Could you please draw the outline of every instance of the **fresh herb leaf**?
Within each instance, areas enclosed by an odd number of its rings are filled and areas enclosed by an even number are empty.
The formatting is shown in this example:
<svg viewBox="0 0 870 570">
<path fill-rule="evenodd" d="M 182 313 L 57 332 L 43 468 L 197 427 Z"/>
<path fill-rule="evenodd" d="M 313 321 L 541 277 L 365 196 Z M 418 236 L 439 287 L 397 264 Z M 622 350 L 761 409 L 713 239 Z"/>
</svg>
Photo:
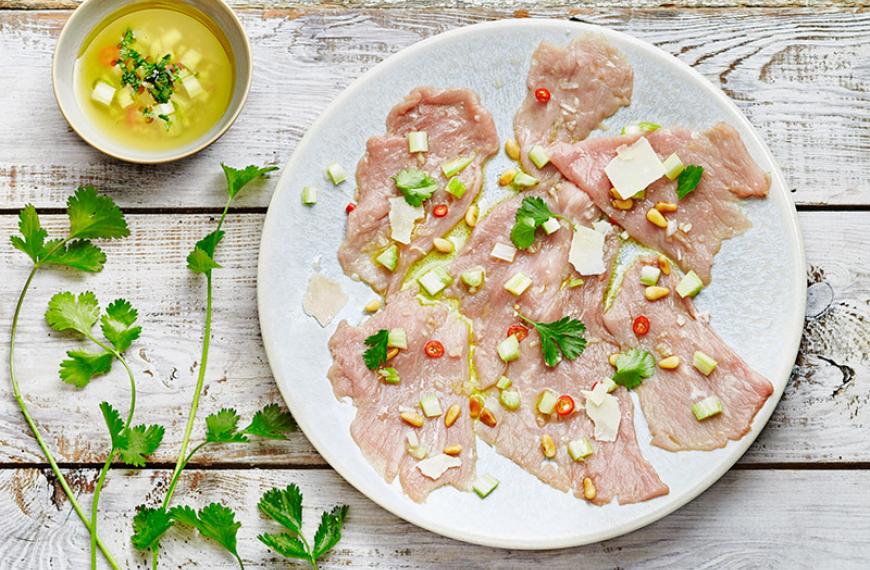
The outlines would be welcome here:
<svg viewBox="0 0 870 570">
<path fill-rule="evenodd" d="M 522 319 L 534 326 L 541 338 L 541 347 L 544 360 L 547 366 L 554 367 L 561 361 L 563 357 L 574 361 L 586 348 L 585 326 L 581 321 L 565 316 L 558 320 L 550 323 L 539 323 L 520 315 Z"/>
<path fill-rule="evenodd" d="M 54 248 L 62 240 L 52 240 L 46 244 L 46 249 L 43 262 L 53 265 L 66 267 L 92 273 L 101 271 L 106 261 L 105 253 L 98 247 L 88 240 L 75 240 L 56 249 Z"/>
<path fill-rule="evenodd" d="M 45 241 L 48 235 L 46 230 L 42 228 L 38 215 L 35 208 L 32 204 L 28 204 L 19 212 L 19 229 L 21 236 L 11 236 L 10 241 L 15 248 L 25 253 L 31 258 L 34 263 L 39 261 L 44 255 L 46 251 L 45 246 Z"/>
<path fill-rule="evenodd" d="M 372 370 L 376 369 L 387 361 L 388 344 L 389 336 L 389 331 L 385 329 L 381 329 L 376 333 L 366 338 L 364 342 L 369 348 L 364 351 L 363 359 L 368 369 Z"/>
<path fill-rule="evenodd" d="M 135 326 L 138 315 L 137 311 L 126 299 L 118 299 L 109 304 L 100 320 L 103 336 L 113 345 L 118 352 L 125 352 L 141 334 L 141 326 Z"/>
<path fill-rule="evenodd" d="M 187 257 L 188 268 L 197 273 L 209 274 L 213 268 L 214 269 L 222 267 L 214 259 L 214 255 L 217 247 L 225 235 L 222 230 L 217 230 L 210 233 L 196 243 L 194 248 Z"/>
<path fill-rule="evenodd" d="M 261 498 L 258 504 L 258 508 L 264 515 L 277 522 L 295 534 L 300 534 L 302 529 L 302 506 L 303 496 L 298 486 L 292 483 L 283 489 L 274 488 L 266 492 Z"/>
<path fill-rule="evenodd" d="M 515 246 L 519 249 L 528 249 L 534 242 L 536 229 L 549 219 L 556 216 L 550 210 L 544 200 L 538 197 L 527 197 L 522 200 L 521 206 L 517 209 L 515 217 L 515 223 L 511 231 L 510 237 Z"/>
<path fill-rule="evenodd" d="M 168 103 L 175 90 L 175 83 L 180 77 L 180 67 L 172 63 L 170 54 L 165 54 L 156 62 L 151 62 L 140 54 L 133 46 L 135 39 L 132 29 L 127 29 L 121 40 L 119 57 L 116 63 L 121 71 L 121 85 L 129 86 L 135 91 L 144 86 L 152 96 L 156 103 Z"/>
<path fill-rule="evenodd" d="M 234 409 L 225 408 L 206 417 L 206 441 L 216 443 L 241 443 L 248 442 L 248 438 L 243 434 L 238 432 L 238 424 L 241 418 Z"/>
<path fill-rule="evenodd" d="M 99 406 L 111 437 L 112 449 L 117 448 L 124 444 L 123 440 L 124 424 L 118 411 L 107 402 L 102 402 Z"/>
<path fill-rule="evenodd" d="M 655 371 L 655 360 L 649 352 L 641 350 L 637 348 L 632 348 L 626 352 L 618 355 L 616 359 L 616 364 L 617 370 L 614 374 L 612 379 L 616 383 L 631 389 L 637 388 L 645 379 L 651 377 Z"/>
<path fill-rule="evenodd" d="M 340 541 L 343 524 L 349 509 L 347 505 L 335 506 L 330 512 L 322 512 L 321 521 L 315 535 L 312 555 L 314 559 L 319 558 L 330 550 Z"/>
<path fill-rule="evenodd" d="M 78 187 L 73 196 L 68 199 L 67 206 L 70 228 L 70 235 L 79 238 L 87 238 L 110 239 L 126 237 L 130 234 L 123 214 L 110 197 L 98 194 L 95 188 L 91 186 Z"/>
<path fill-rule="evenodd" d="M 237 169 L 221 163 L 226 179 L 227 185 L 227 192 L 230 198 L 235 198 L 242 188 L 255 179 L 262 177 L 271 172 L 278 170 L 277 166 L 258 167 L 254 165 L 249 165 L 243 169 Z"/>
<path fill-rule="evenodd" d="M 79 294 L 78 298 L 71 292 L 65 291 L 54 295 L 49 302 L 45 318 L 51 328 L 60 332 L 71 330 L 75 331 L 86 337 L 91 335 L 93 327 L 99 318 L 100 311 L 98 301 L 94 293 L 87 291 Z"/>
<path fill-rule="evenodd" d="M 86 387 L 93 378 L 108 373 L 111 369 L 114 357 L 112 353 L 107 352 L 93 353 L 82 350 L 71 350 L 67 352 L 68 358 L 60 363 L 59 375 L 62 381 L 80 388 Z"/>
<path fill-rule="evenodd" d="M 687 165 L 678 177 L 676 193 L 680 199 L 684 199 L 689 194 L 697 188 L 705 168 L 701 166 L 695 165 Z"/>
<path fill-rule="evenodd" d="M 281 409 L 277 404 L 269 404 L 259 411 L 255 413 L 250 424 L 243 431 L 244 433 L 258 436 L 265 439 L 282 440 L 287 438 L 286 433 L 297 430 L 297 426 L 295 421 L 290 413 Z"/>
<path fill-rule="evenodd" d="M 118 448 L 122 460 L 129 465 L 136 467 L 143 467 L 146 463 L 145 457 L 154 453 L 159 446 L 164 435 L 164 428 L 159 425 L 138 425 L 134 427 L 125 429 L 121 444 Z"/>
<path fill-rule="evenodd" d="M 303 542 L 297 537 L 284 533 L 275 534 L 271 533 L 261 533 L 257 538 L 269 548 L 281 555 L 290 558 L 306 560 L 310 560 L 310 556 L 307 548 Z"/>
<path fill-rule="evenodd" d="M 140 507 L 133 519 L 133 529 L 134 533 L 131 540 L 135 548 L 142 550 L 156 548 L 159 544 L 160 539 L 173 526 L 173 520 L 164 508 Z"/>
<path fill-rule="evenodd" d="M 219 503 L 212 503 L 201 509 L 197 514 L 193 513 L 193 509 L 189 507 L 176 507 L 170 510 L 170 515 L 175 522 L 196 528 L 203 537 L 211 539 L 217 542 L 234 555 L 237 560 L 241 563 L 237 550 L 237 533 L 242 523 L 235 521 L 235 514 L 233 510 Z"/>
<path fill-rule="evenodd" d="M 408 204 L 414 207 L 418 207 L 436 191 L 438 186 L 436 180 L 421 170 L 411 168 L 399 171 L 393 178 L 398 189 L 402 194 Z"/>
</svg>

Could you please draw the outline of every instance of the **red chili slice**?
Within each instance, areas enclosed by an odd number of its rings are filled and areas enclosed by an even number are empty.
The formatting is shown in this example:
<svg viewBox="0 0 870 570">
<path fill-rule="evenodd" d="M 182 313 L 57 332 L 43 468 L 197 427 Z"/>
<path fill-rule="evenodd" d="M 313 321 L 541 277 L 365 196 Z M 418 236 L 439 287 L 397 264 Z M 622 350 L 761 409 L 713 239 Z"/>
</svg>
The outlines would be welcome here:
<svg viewBox="0 0 870 570">
<path fill-rule="evenodd" d="M 444 354 L 445 350 L 443 344 L 436 340 L 429 340 L 424 346 L 424 352 L 428 357 L 433 358 L 441 358 Z"/>
<path fill-rule="evenodd" d="M 632 327 L 633 331 L 636 336 L 644 336 L 649 332 L 650 328 L 650 321 L 645 315 L 641 315 L 634 319 Z"/>
<path fill-rule="evenodd" d="M 347 215 L 348 214 L 350 213 L 356 208 L 356 204 L 351 202 L 346 205 L 345 211 Z"/>
<path fill-rule="evenodd" d="M 551 95 L 548 89 L 542 87 L 535 90 L 534 94 L 538 102 L 542 103 L 546 103 L 551 99 Z"/>
<path fill-rule="evenodd" d="M 443 204 L 438 204 L 433 209 L 433 216 L 440 218 L 446 216 L 448 212 L 448 206 Z"/>
<path fill-rule="evenodd" d="M 517 341 L 521 342 L 528 336 L 529 332 L 528 328 L 521 324 L 513 324 L 508 328 L 506 336 L 516 336 Z"/>
<path fill-rule="evenodd" d="M 572 397 L 568 395 L 561 395 L 557 400 L 555 405 L 555 409 L 556 413 L 560 416 L 564 416 L 568 415 L 574 411 L 575 407 L 575 403 Z"/>
</svg>

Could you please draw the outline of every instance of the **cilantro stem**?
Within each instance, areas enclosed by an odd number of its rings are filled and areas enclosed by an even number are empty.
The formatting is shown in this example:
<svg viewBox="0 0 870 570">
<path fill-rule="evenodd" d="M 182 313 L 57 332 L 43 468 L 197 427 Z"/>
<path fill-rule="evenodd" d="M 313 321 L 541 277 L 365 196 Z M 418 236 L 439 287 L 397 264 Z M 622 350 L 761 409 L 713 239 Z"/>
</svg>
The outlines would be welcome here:
<svg viewBox="0 0 870 570">
<path fill-rule="evenodd" d="M 80 505 L 31 415 L 23 398 L 15 371 L 14 361 L 15 343 L 18 323 L 24 300 L 35 276 L 43 264 L 37 260 L 31 270 L 19 295 L 13 317 L 10 333 L 9 366 L 10 380 L 13 391 L 13 396 L 18 404 L 24 418 L 65 494 L 76 513 L 92 537 L 92 543 L 99 548 L 112 570 L 118 570 L 119 567 L 108 549 L 99 538 Z M 59 242 L 44 256 L 47 258 L 67 244 L 73 237 L 69 237 Z"/>
</svg>

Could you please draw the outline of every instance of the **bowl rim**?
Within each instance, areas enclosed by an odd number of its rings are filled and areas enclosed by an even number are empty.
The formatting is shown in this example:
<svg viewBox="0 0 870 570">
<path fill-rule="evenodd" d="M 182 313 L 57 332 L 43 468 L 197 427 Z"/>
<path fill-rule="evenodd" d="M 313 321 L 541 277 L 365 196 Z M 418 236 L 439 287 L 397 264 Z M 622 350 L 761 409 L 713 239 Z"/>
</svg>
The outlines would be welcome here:
<svg viewBox="0 0 870 570">
<path fill-rule="evenodd" d="M 234 10 L 223 0 L 212 0 L 216 9 L 224 11 L 241 34 L 243 50 L 241 61 L 246 63 L 249 70 L 240 99 L 221 128 L 189 150 L 148 158 L 131 156 L 124 153 L 111 151 L 104 147 L 97 141 L 82 132 L 68 114 L 60 94 L 58 84 L 58 70 L 59 50 L 74 23 L 81 17 L 81 9 L 98 0 L 83 0 L 65 23 L 56 42 L 52 57 L 51 75 L 52 81 L 52 90 L 57 105 L 66 122 L 80 138 L 91 147 L 108 156 L 126 162 L 138 164 L 160 164 L 177 161 L 193 155 L 206 148 L 223 136 L 235 122 L 245 106 L 251 87 L 253 75 L 253 59 L 250 41 L 245 29 Z M 203 14 L 220 27 L 219 23 L 204 12 Z M 183 3 L 179 0 L 171 0 L 170 3 Z M 119 9 L 125 3 L 119 2 Z"/>
</svg>

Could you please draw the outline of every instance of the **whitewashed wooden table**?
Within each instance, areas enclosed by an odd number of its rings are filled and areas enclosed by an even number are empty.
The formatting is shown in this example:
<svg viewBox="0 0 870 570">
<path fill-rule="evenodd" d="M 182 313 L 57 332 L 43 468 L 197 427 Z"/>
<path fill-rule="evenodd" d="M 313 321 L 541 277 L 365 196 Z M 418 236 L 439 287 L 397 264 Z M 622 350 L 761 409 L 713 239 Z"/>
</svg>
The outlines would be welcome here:
<svg viewBox="0 0 870 570">
<path fill-rule="evenodd" d="M 743 0 L 654 2 L 460 1 L 277 2 L 234 0 L 254 47 L 255 75 L 250 100 L 235 127 L 217 143 L 193 159 L 154 168 L 118 163 L 90 149 L 71 132 L 53 103 L 49 69 L 54 42 L 76 2 L 67 0 L 0 0 L 0 314 L 3 362 L 8 354 L 7 331 L 14 299 L 30 265 L 8 243 L 20 207 L 31 201 L 52 225 L 63 223 L 63 201 L 78 184 L 91 183 L 113 196 L 128 214 L 133 237 L 107 247 L 109 262 L 103 272 L 84 281 L 49 271 L 36 283 L 21 324 L 17 356 L 26 399 L 83 503 L 88 503 L 107 444 L 98 401 L 126 402 L 127 387 L 120 377 L 108 377 L 79 392 L 60 385 L 55 372 L 68 340 L 50 339 L 41 314 L 50 295 L 62 287 L 128 297 L 138 306 L 146 330 L 131 359 L 140 380 L 139 418 L 167 425 L 167 436 L 153 465 L 140 471 L 113 468 L 101 505 L 103 535 L 131 569 L 145 564 L 128 542 L 133 507 L 166 485 L 194 385 L 204 307 L 202 282 L 187 271 L 183 259 L 194 241 L 211 229 L 225 198 L 219 161 L 237 165 L 285 162 L 310 123 L 349 82 L 387 56 L 423 38 L 454 27 L 497 18 L 540 16 L 580 19 L 626 31 L 655 44 L 695 67 L 736 101 L 767 141 L 790 183 L 798 209 L 807 250 L 809 297 L 805 334 L 794 373 L 780 405 L 760 438 L 732 471 L 694 502 L 656 524 L 621 538 L 583 548 L 537 553 L 478 548 L 438 537 L 393 517 L 353 490 L 328 467 L 299 432 L 280 444 L 218 448 L 197 458 L 182 480 L 178 496 L 195 505 L 222 499 L 242 514 L 239 551 L 249 567 L 293 566 L 269 554 L 253 537 L 265 527 L 254 506 L 263 490 L 296 481 L 304 490 L 309 523 L 319 509 L 341 501 L 352 506 L 343 541 L 322 566 L 427 568 L 578 567 L 868 567 L 870 553 L 870 161 L 870 13 L 847 2 L 756 0 L 750 9 Z M 224 269 L 216 276 L 214 341 L 201 415 L 232 405 L 245 417 L 266 402 L 281 401 L 261 346 L 255 300 L 257 243 L 274 180 L 240 200 L 227 222 L 228 237 L 221 252 Z M 0 568 L 85 568 L 88 538 L 52 476 L 13 401 L 5 365 L 0 373 Z M 163 567 L 233 568 L 235 562 L 212 544 L 182 536 L 169 540 L 162 554 Z"/>
</svg>

